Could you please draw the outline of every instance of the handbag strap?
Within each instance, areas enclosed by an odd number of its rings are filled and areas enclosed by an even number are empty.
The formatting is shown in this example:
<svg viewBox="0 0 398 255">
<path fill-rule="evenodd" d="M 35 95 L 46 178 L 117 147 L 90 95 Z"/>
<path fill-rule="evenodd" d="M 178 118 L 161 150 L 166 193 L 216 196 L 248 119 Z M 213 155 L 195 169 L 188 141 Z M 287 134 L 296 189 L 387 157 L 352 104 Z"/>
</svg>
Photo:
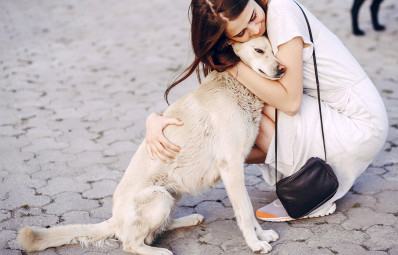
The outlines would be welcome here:
<svg viewBox="0 0 398 255">
<path fill-rule="evenodd" d="M 313 38 L 311 28 L 307 17 L 304 11 L 300 5 L 295 1 L 294 1 L 298 6 L 301 10 L 303 14 L 306 21 L 310 37 L 310 39 L 313 45 L 313 55 L 312 53 L 314 66 L 315 75 L 317 90 L 318 100 L 319 114 L 321 123 L 321 127 L 323 143 L 325 162 L 327 162 L 327 158 L 325 140 L 324 133 L 322 116 L 320 95 L 319 82 L 317 66 L 315 50 L 315 45 L 313 41 Z M 275 107 L 275 180 L 277 183 L 277 129 L 278 117 L 277 110 Z"/>
</svg>

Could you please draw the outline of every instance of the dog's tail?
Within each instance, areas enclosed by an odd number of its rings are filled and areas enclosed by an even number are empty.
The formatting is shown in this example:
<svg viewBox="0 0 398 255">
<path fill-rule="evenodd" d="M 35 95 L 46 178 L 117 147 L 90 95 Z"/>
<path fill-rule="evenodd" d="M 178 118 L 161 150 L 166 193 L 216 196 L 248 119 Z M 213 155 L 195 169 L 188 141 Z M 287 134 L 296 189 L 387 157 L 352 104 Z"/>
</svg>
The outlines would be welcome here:
<svg viewBox="0 0 398 255">
<path fill-rule="evenodd" d="M 70 225 L 58 226 L 50 228 L 46 228 L 26 227 L 20 230 L 17 237 L 18 241 L 27 252 L 42 251 L 50 247 L 55 247 L 67 244 L 74 244 L 79 243 L 84 246 L 95 246 L 99 247 L 103 246 L 107 243 L 107 239 L 113 237 L 115 233 L 115 228 L 112 223 L 108 220 L 97 224 L 77 225 Z"/>
</svg>

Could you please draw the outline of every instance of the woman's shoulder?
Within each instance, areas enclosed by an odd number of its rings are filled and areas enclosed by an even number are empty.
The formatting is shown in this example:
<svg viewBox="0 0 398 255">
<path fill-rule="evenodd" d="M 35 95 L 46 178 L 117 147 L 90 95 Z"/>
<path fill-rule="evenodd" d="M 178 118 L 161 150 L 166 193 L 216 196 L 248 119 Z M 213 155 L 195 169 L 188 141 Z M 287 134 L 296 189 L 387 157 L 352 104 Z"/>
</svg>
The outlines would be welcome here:
<svg viewBox="0 0 398 255">
<path fill-rule="evenodd" d="M 269 0 L 268 6 L 270 10 L 277 11 L 286 11 L 293 8 L 298 8 L 296 1 L 292 0 Z"/>
</svg>

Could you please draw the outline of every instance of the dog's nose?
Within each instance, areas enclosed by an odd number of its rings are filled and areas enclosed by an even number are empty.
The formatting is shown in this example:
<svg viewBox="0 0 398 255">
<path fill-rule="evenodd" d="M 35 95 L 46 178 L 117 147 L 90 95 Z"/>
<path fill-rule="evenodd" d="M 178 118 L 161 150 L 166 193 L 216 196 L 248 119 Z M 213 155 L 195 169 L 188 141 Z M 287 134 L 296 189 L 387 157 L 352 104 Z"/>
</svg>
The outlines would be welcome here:
<svg viewBox="0 0 398 255">
<path fill-rule="evenodd" d="M 286 66 L 285 66 L 281 64 L 279 64 L 278 67 L 278 73 L 281 74 L 285 73 L 286 69 Z"/>
<path fill-rule="evenodd" d="M 286 67 L 284 65 L 280 64 L 277 66 L 277 76 L 280 77 L 285 73 L 286 69 Z"/>
</svg>

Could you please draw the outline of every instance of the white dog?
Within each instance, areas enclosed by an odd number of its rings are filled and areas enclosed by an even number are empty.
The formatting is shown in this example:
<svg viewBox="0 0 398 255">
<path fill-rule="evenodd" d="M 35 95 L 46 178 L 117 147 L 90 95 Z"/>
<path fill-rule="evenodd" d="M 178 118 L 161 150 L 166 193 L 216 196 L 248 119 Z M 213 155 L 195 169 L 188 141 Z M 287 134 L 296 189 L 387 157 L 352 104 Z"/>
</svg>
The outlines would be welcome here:
<svg viewBox="0 0 398 255">
<path fill-rule="evenodd" d="M 195 214 L 176 219 L 171 219 L 172 208 L 183 194 L 196 194 L 205 188 L 214 186 L 221 178 L 233 207 L 238 224 L 247 243 L 255 253 L 268 253 L 272 249 L 268 242 L 278 240 L 278 234 L 272 230 L 263 230 L 255 218 L 250 200 L 245 186 L 243 164 L 253 145 L 259 129 L 259 124 L 264 103 L 249 91 L 227 72 L 220 73 L 213 71 L 206 78 L 203 84 L 171 105 L 163 115 L 179 118 L 184 122 L 183 126 L 171 125 L 164 129 L 165 137 L 182 148 L 179 154 L 167 163 L 151 160 L 145 147 L 145 141 L 141 144 L 131 161 L 113 196 L 112 217 L 102 223 L 85 225 L 69 225 L 44 228 L 25 227 L 19 231 L 18 240 L 27 252 L 41 251 L 49 247 L 54 247 L 66 244 L 79 243 L 86 245 L 102 245 L 106 239 L 115 237 L 121 241 L 124 251 L 138 254 L 153 255 L 168 255 L 173 253 L 169 250 L 149 246 L 158 234 L 166 230 L 196 225 L 204 220 L 203 215 Z M 286 68 L 273 56 L 270 44 L 265 37 L 260 37 L 243 44 L 237 44 L 233 46 L 236 53 L 243 61 L 266 78 L 279 79 Z"/>
</svg>

